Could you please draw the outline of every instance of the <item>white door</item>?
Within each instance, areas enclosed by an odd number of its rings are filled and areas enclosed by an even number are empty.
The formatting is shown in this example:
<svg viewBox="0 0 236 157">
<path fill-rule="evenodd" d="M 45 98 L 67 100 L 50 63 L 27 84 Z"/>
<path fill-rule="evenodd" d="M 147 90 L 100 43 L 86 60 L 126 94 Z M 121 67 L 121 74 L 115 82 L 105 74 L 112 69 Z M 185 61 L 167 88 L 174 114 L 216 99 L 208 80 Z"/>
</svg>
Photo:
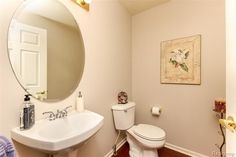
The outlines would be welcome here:
<svg viewBox="0 0 236 157">
<path fill-rule="evenodd" d="M 226 65 L 226 106 L 227 116 L 233 116 L 235 120 L 236 118 L 236 0 L 226 0 Z M 236 133 L 232 133 L 228 130 L 226 133 L 226 156 L 229 157 L 236 157 Z"/>
<path fill-rule="evenodd" d="M 9 54 L 12 65 L 16 75 L 18 79 L 27 91 L 33 95 L 38 96 L 42 94 L 45 99 L 46 97 L 47 89 L 47 31 L 44 29 L 20 23 L 15 21 L 11 24 L 10 28 L 9 41 Z M 44 94 L 41 93 L 44 92 Z"/>
</svg>

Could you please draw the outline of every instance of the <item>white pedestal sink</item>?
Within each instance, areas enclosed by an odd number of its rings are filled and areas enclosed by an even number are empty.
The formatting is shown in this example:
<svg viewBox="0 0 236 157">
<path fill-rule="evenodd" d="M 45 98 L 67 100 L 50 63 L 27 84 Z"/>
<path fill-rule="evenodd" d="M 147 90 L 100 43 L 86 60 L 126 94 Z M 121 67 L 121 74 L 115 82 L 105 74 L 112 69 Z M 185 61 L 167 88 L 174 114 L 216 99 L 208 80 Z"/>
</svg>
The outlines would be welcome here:
<svg viewBox="0 0 236 157">
<path fill-rule="evenodd" d="M 51 121 L 45 119 L 37 121 L 33 127 L 28 130 L 21 131 L 19 127 L 15 128 L 11 130 L 11 137 L 16 141 L 24 145 L 44 151 L 52 154 L 56 152 L 62 151 L 80 144 L 87 140 L 97 132 L 103 125 L 104 117 L 96 113 L 89 111 L 85 111 L 80 113 L 75 112 L 71 114 L 64 118 L 58 119 Z"/>
</svg>

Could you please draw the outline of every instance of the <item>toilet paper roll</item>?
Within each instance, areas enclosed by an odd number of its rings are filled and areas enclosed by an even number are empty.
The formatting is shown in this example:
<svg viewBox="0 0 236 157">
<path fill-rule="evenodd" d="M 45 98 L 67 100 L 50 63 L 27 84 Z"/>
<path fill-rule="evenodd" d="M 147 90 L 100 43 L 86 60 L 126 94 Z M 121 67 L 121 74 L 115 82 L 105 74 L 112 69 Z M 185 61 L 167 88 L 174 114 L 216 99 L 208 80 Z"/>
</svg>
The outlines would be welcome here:
<svg viewBox="0 0 236 157">
<path fill-rule="evenodd" d="M 152 115 L 159 116 L 161 113 L 161 107 L 157 106 L 153 106 L 155 107 L 152 107 L 151 111 Z"/>
</svg>

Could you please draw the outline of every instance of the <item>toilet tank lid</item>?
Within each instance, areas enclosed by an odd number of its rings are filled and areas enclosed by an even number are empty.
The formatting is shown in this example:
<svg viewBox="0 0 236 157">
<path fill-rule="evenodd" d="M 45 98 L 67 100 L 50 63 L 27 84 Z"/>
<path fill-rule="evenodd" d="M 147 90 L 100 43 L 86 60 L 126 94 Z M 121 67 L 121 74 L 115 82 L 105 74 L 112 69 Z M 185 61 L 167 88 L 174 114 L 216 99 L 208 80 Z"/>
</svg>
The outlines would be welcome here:
<svg viewBox="0 0 236 157">
<path fill-rule="evenodd" d="M 118 104 L 112 105 L 112 110 L 121 110 L 119 111 L 127 110 L 131 108 L 134 108 L 135 107 L 135 103 L 133 102 L 129 102 L 126 104 Z"/>
</svg>

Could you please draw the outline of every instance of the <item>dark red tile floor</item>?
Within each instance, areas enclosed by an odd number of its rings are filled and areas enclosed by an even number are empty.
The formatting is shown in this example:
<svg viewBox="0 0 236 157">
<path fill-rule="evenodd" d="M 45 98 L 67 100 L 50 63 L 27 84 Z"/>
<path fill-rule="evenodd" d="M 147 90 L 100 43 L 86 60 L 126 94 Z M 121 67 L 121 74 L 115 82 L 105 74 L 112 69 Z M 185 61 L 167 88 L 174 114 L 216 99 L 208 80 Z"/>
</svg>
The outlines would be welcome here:
<svg viewBox="0 0 236 157">
<path fill-rule="evenodd" d="M 158 150 L 159 156 L 160 157 L 189 157 L 191 156 L 185 155 L 183 154 L 172 150 L 164 147 Z M 115 156 L 112 157 L 130 157 L 129 154 L 129 147 L 128 143 L 126 143 L 122 146 L 123 147 L 119 149 L 117 155 Z"/>
</svg>

